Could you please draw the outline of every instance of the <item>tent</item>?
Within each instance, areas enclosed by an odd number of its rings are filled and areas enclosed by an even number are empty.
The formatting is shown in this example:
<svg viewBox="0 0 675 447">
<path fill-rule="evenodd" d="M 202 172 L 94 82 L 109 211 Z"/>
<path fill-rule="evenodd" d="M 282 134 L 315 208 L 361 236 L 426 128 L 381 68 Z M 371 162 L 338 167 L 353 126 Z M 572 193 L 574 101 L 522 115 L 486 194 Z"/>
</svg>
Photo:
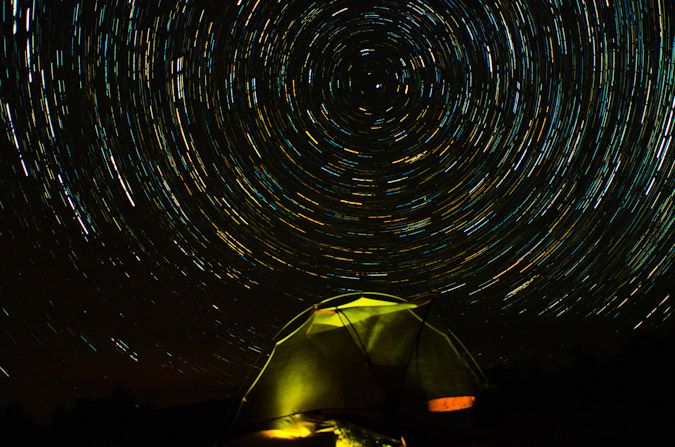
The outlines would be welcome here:
<svg viewBox="0 0 675 447">
<path fill-rule="evenodd" d="M 265 366 L 243 397 L 235 422 L 238 431 L 271 427 L 270 423 L 300 414 L 343 415 L 358 415 L 375 418 L 403 409 L 428 412 L 446 412 L 470 408 L 475 400 L 473 388 L 477 374 L 460 353 L 464 348 L 457 338 L 443 330 L 433 311 L 434 299 L 409 302 L 387 294 L 355 292 L 327 300 L 298 315 L 287 326 L 292 325 L 309 312 L 307 319 L 288 335 L 278 340 Z"/>
</svg>

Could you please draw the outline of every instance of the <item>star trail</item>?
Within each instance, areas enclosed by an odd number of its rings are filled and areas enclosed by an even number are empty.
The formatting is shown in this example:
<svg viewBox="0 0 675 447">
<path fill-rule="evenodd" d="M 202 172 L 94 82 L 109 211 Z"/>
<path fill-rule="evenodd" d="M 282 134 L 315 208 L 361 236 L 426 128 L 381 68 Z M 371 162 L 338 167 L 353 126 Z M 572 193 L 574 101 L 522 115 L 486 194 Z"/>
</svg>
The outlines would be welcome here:
<svg viewBox="0 0 675 447">
<path fill-rule="evenodd" d="M 139 363 L 218 376 L 233 364 L 251 362 L 273 331 L 250 315 L 251 309 L 292 305 L 294 310 L 326 297 L 325 291 L 372 290 L 408 297 L 433 291 L 452 306 L 503 315 L 582 319 L 601 317 L 627 328 L 662 325 L 672 314 L 671 282 L 675 260 L 675 58 L 674 5 L 669 0 L 325 1 L 163 1 L 117 0 L 63 1 L 3 1 L 0 82 L 2 244 L 4 249 L 0 335 L 3 346 L 72 346 L 78 359 L 115 355 Z M 183 314 L 182 328 L 212 347 L 207 360 L 174 351 L 178 341 L 151 334 L 151 328 L 169 328 Z M 84 283 L 73 299 L 45 290 L 21 299 L 28 276 L 55 288 Z M 19 373 L 19 362 L 0 357 L 0 381 Z"/>
</svg>

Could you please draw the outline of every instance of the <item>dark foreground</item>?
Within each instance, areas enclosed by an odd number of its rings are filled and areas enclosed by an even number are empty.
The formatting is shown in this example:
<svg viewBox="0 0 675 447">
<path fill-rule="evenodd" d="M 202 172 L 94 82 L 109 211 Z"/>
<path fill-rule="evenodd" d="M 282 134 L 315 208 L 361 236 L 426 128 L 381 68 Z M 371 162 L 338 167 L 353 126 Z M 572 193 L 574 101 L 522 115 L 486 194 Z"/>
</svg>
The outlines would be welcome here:
<svg viewBox="0 0 675 447">
<path fill-rule="evenodd" d="M 479 395 L 476 405 L 466 416 L 464 425 L 435 424 L 432 417 L 424 423 L 425 429 L 408 428 L 405 436 L 409 446 L 445 445 L 470 446 L 501 446 L 656 445 L 673 439 L 675 363 L 672 359 L 674 336 L 670 332 L 655 334 L 638 334 L 617 353 L 587 352 L 579 349 L 553 353 L 513 364 L 499 365 L 486 371 L 492 386 Z M 119 386 L 109 398 L 76 400 L 70 410 L 60 409 L 54 413 L 51 425 L 34 424 L 30 415 L 19 405 L 9 405 L 0 411 L 0 446 L 56 445 L 85 446 L 213 446 L 226 440 L 225 429 L 230 402 L 226 400 L 215 400 L 196 404 L 162 408 L 138 405 L 130 392 Z"/>
</svg>

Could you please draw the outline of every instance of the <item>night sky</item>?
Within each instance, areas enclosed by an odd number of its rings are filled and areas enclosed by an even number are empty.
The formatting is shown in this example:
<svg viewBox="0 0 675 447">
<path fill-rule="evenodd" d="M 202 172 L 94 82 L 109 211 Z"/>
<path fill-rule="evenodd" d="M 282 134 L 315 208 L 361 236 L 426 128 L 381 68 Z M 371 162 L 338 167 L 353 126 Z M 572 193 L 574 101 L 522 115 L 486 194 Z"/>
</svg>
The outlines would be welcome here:
<svg viewBox="0 0 675 447">
<path fill-rule="evenodd" d="M 604 334 L 659 327 L 670 322 L 675 260 L 675 8 L 672 0 L 404 1 L 142 0 L 1 1 L 0 84 L 0 404 L 17 401 L 43 412 L 77 397 L 106 394 L 121 380 L 143 399 L 164 405 L 230 395 L 238 390 L 249 367 L 280 327 L 303 308 L 338 293 L 356 290 L 387 292 L 405 298 L 436 291 L 440 311 L 477 356 L 510 357 L 518 350 L 530 351 L 578 328 L 602 328 Z"/>
</svg>

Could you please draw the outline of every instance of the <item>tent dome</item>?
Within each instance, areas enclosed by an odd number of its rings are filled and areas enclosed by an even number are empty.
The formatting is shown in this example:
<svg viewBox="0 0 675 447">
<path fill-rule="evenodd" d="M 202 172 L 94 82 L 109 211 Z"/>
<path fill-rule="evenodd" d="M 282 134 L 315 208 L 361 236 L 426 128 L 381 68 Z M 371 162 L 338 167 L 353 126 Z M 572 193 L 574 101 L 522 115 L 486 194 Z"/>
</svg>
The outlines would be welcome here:
<svg viewBox="0 0 675 447">
<path fill-rule="evenodd" d="M 473 387 L 477 375 L 461 354 L 465 349 L 456 337 L 443 329 L 437 314 L 432 311 L 434 299 L 423 299 L 409 302 L 387 294 L 357 292 L 337 296 L 312 307 L 292 320 L 290 324 L 298 324 L 304 314 L 308 316 L 290 334 L 278 340 L 266 364 L 242 400 L 235 423 L 241 429 L 261 428 L 265 423 L 292 415 L 312 413 L 329 414 L 375 414 L 398 408 L 414 408 L 429 412 L 444 412 L 469 408 L 475 401 Z"/>
</svg>

